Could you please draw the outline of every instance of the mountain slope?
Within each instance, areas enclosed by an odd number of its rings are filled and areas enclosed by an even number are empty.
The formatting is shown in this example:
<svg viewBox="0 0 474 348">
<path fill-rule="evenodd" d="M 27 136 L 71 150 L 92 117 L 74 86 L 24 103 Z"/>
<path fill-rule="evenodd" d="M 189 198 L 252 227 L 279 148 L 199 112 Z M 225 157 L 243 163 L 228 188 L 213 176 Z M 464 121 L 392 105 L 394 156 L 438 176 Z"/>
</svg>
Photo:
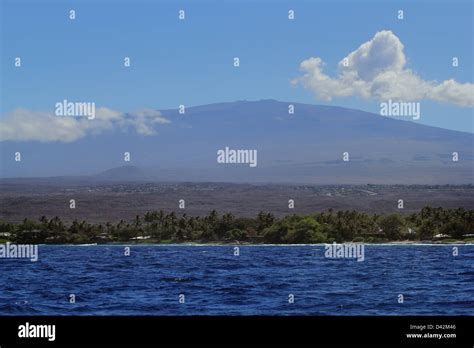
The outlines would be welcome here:
<svg viewBox="0 0 474 348">
<path fill-rule="evenodd" d="M 295 115 L 288 115 L 288 103 L 271 100 L 252 102 L 244 101 L 214 104 L 187 108 L 184 116 L 176 110 L 161 110 L 162 115 L 172 122 L 158 126 L 158 134 L 153 136 L 140 136 L 135 134 L 110 132 L 95 136 L 89 136 L 72 143 L 2 142 L 4 156 L 1 177 L 95 174 L 108 169 L 130 164 L 141 169 L 134 169 L 134 175 L 124 175 L 132 180 L 268 182 L 343 183 L 421 183 L 473 183 L 473 135 L 384 117 L 370 113 L 338 107 L 311 105 L 295 103 Z M 254 168 L 241 164 L 217 164 L 217 151 L 226 147 L 233 149 L 257 149 L 258 166 Z M 119 170 L 98 177 L 122 180 Z M 23 160 L 20 164 L 13 162 L 14 151 L 22 151 Z M 124 152 L 130 152 L 131 159 L 129 163 L 123 161 Z M 452 162 L 452 152 L 458 152 L 460 161 Z M 343 152 L 349 152 L 349 162 L 342 161 Z"/>
</svg>

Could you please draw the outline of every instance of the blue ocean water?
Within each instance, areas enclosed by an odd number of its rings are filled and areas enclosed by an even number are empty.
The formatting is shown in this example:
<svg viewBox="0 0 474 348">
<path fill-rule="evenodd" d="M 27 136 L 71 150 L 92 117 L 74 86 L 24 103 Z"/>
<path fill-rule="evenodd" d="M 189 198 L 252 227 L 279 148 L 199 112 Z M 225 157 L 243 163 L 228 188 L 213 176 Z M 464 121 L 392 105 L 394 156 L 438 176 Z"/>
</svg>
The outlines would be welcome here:
<svg viewBox="0 0 474 348">
<path fill-rule="evenodd" d="M 41 245 L 39 249 L 39 260 L 0 259 L 0 315 L 474 315 L 474 245 L 459 245 L 459 256 L 452 256 L 452 246 L 416 245 L 365 245 L 365 261 L 324 258 L 324 245 L 284 246 L 240 246 L 240 256 L 234 256 L 234 246 L 211 246 L 167 245 L 131 246 L 131 256 L 124 256 L 124 246 L 112 245 L 86 246 L 55 246 Z M 76 304 L 69 303 L 69 294 L 76 295 Z M 398 303 L 398 294 L 404 294 L 404 303 Z M 179 294 L 184 294 L 185 303 L 179 303 Z M 294 294 L 294 303 L 288 303 L 289 294 Z"/>
</svg>

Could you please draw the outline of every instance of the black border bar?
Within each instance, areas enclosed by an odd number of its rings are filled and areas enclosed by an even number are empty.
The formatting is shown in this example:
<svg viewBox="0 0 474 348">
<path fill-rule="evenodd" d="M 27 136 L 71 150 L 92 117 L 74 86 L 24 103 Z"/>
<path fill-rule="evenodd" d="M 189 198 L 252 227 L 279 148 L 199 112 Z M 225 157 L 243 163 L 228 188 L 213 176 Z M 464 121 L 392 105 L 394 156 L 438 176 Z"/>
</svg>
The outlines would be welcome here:
<svg viewBox="0 0 474 348">
<path fill-rule="evenodd" d="M 474 347 L 474 316 L 363 316 L 359 317 L 351 316 L 283 317 L 260 317 L 256 316 L 242 317 L 187 316 L 177 317 L 144 317 L 76 316 L 72 317 L 32 316 L 23 317 L 0 317 L 0 348 L 31 345 L 35 346 L 82 345 L 114 345 L 137 346 L 150 344 L 211 345 L 246 344 L 271 345 L 280 344 L 292 346 L 297 345 L 353 345 L 358 344 L 428 346 L 441 345 Z M 47 338 L 18 338 L 19 326 L 27 323 L 37 325 L 55 325 L 55 342 L 49 342 Z M 416 338 L 407 338 L 407 334 L 447 334 L 451 337 L 436 338 L 432 337 Z M 422 331 L 418 328 L 425 327 Z"/>
</svg>

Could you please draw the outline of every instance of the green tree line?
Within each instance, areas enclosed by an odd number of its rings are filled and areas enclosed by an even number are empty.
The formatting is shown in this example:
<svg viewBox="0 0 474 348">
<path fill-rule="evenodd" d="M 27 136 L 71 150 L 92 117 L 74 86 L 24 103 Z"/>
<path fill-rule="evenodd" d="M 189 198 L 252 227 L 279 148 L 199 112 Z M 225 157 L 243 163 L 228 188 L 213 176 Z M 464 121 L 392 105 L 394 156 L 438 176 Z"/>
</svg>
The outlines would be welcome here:
<svg viewBox="0 0 474 348">
<path fill-rule="evenodd" d="M 74 243 L 97 243 L 138 241 L 161 242 L 234 242 L 295 244 L 299 243 L 366 242 L 380 242 L 404 240 L 430 240 L 440 235 L 454 239 L 462 239 L 474 232 L 474 211 L 462 208 L 452 209 L 425 207 L 421 211 L 407 215 L 392 213 L 380 215 L 354 211 L 337 211 L 329 210 L 308 215 L 289 215 L 279 218 L 270 213 L 260 212 L 255 218 L 237 217 L 230 213 L 220 214 L 214 210 L 205 216 L 190 216 L 183 214 L 178 216 L 175 212 L 153 211 L 142 215 L 138 215 L 131 221 L 122 220 L 115 223 L 95 224 L 75 220 L 67 225 L 58 217 L 48 218 L 43 216 L 38 220 L 25 219 L 19 224 L 0 222 L 1 239 L 17 243 L 49 243 L 53 244 Z"/>
</svg>

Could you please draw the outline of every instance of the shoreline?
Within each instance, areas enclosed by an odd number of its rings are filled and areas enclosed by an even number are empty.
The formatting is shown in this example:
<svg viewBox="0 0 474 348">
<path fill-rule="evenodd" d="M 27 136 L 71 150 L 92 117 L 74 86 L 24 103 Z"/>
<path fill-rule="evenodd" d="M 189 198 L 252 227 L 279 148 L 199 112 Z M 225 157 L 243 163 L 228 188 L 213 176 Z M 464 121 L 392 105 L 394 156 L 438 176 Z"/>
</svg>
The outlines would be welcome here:
<svg viewBox="0 0 474 348">
<path fill-rule="evenodd" d="M 76 244 L 37 244 L 40 246 L 80 246 L 84 247 L 91 246 L 126 246 L 130 247 L 145 246 L 215 246 L 222 247 L 226 246 L 231 247 L 238 247 L 243 246 L 247 247 L 252 246 L 268 247 L 277 246 L 293 247 L 304 246 L 322 246 L 331 245 L 334 243 L 317 243 L 295 244 L 267 244 L 263 243 L 259 244 L 255 243 L 220 243 L 216 242 L 204 243 L 195 243 L 191 242 L 187 243 L 130 243 L 114 242 L 112 243 L 98 243 Z M 418 242 L 413 242 L 398 242 L 376 243 L 346 242 L 338 243 L 338 245 L 345 244 L 361 244 L 365 246 L 474 246 L 472 241 L 465 242 L 459 241 L 446 243 Z M 21 244 L 19 243 L 7 242 L 11 244 Z M 1 244 L 7 244 L 5 243 L 0 243 Z"/>
</svg>

